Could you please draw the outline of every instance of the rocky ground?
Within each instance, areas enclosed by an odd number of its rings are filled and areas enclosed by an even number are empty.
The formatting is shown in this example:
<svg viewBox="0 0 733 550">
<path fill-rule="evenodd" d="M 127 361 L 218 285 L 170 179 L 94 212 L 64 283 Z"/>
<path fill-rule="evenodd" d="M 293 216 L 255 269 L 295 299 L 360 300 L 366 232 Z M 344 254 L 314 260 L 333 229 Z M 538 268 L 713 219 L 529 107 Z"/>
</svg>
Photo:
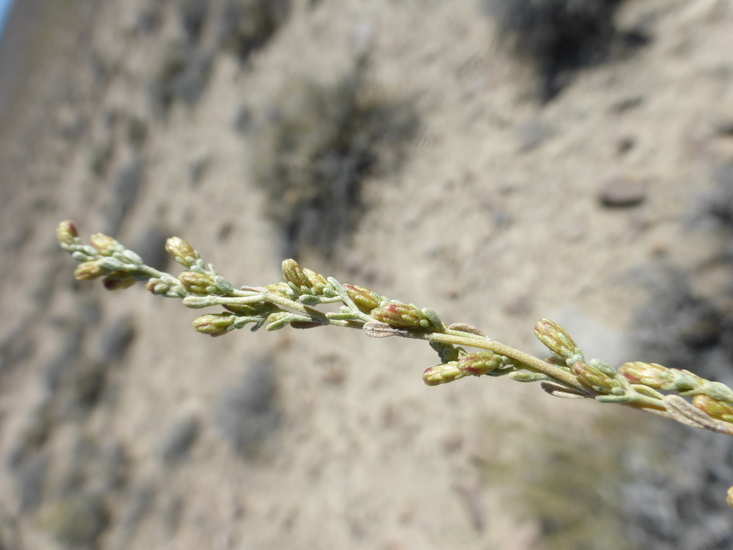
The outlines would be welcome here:
<svg viewBox="0 0 733 550">
<path fill-rule="evenodd" d="M 0 450 L 0 546 L 10 548 L 189 549 L 341 549 L 728 548 L 733 537 L 724 491 L 733 483 L 733 458 L 728 441 L 606 405 L 553 399 L 537 387 L 489 377 L 427 388 L 419 375 L 438 358 L 420 342 L 369 339 L 337 328 L 204 337 L 190 327 L 197 313 L 137 288 L 116 292 L 73 280 L 74 261 L 56 247 L 54 230 L 60 219 L 74 219 L 84 237 L 99 230 L 115 236 L 153 265 L 178 273 L 163 251 L 166 236 L 182 236 L 237 285 L 279 282 L 279 262 L 290 255 L 317 271 L 438 312 L 446 322 L 470 322 L 503 342 L 543 355 L 531 332 L 538 317 L 563 322 L 588 354 L 618 363 L 636 359 L 662 362 L 732 381 L 730 234 L 733 149 L 733 8 L 724 0 L 586 1 L 578 16 L 548 0 L 531 14 L 528 2 L 458 0 L 162 1 L 21 1 L 0 47 L 0 270 Z"/>
</svg>

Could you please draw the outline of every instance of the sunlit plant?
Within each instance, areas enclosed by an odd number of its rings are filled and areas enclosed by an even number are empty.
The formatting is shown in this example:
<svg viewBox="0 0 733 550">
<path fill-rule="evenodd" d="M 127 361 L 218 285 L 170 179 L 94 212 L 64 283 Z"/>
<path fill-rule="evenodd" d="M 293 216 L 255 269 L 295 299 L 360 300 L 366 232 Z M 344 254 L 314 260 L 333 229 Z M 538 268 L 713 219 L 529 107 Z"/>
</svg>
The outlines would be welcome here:
<svg viewBox="0 0 733 550">
<path fill-rule="evenodd" d="M 125 289 L 140 281 L 152 294 L 182 299 L 184 306 L 194 309 L 221 307 L 223 311 L 201 315 L 193 321 L 193 328 L 204 335 L 221 336 L 251 324 L 252 332 L 264 327 L 270 331 L 284 328 L 309 329 L 328 325 L 358 329 L 371 338 L 400 337 L 427 341 L 439 356 L 439 364 L 426 369 L 422 376 L 424 383 L 431 386 L 448 383 L 470 376 L 506 376 L 520 382 L 539 382 L 542 389 L 553 396 L 574 399 L 593 399 L 602 403 L 616 403 L 665 417 L 690 426 L 733 436 L 733 390 L 721 383 L 704 379 L 686 370 L 670 369 L 656 363 L 626 362 L 617 369 L 599 359 L 587 359 L 566 331 L 553 321 L 542 319 L 535 325 L 534 334 L 550 350 L 550 357 L 543 360 L 488 337 L 479 329 L 464 323 L 445 324 L 435 311 L 387 298 L 361 286 L 340 283 L 332 277 L 325 277 L 289 259 L 281 263 L 284 281 L 262 286 L 235 286 L 203 260 L 190 244 L 177 237 L 168 238 L 165 248 L 172 258 L 187 269 L 177 276 L 146 266 L 140 256 L 109 236 L 98 233 L 91 236 L 91 245 L 82 244 L 73 221 L 62 221 L 56 230 L 60 246 L 80 262 L 74 274 L 77 280 L 101 279 L 107 290 Z M 339 305 L 338 311 L 323 311 L 318 307 L 333 304 Z M 733 490 L 728 491 L 727 503 L 733 508 Z"/>
</svg>

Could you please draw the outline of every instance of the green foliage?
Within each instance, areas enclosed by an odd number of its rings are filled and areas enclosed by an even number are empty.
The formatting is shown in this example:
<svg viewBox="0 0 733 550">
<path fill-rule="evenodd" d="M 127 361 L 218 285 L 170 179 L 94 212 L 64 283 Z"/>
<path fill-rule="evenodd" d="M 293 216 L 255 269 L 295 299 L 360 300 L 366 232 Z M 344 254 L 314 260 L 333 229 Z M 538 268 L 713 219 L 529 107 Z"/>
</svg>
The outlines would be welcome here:
<svg viewBox="0 0 733 550">
<path fill-rule="evenodd" d="M 435 311 L 387 298 L 360 286 L 343 284 L 301 266 L 292 258 L 281 263 L 284 281 L 263 286 L 235 286 L 210 264 L 206 265 L 197 251 L 188 243 L 177 237 L 168 238 L 166 249 L 173 259 L 187 269 L 177 277 L 145 265 L 141 257 L 104 233 L 91 235 L 91 245 L 83 245 L 74 223 L 66 220 L 57 227 L 57 238 L 61 247 L 80 263 L 75 272 L 77 280 L 101 279 L 108 290 L 125 289 L 140 280 L 151 293 L 181 300 L 186 307 L 200 309 L 219 306 L 223 311 L 201 315 L 192 322 L 197 332 L 219 337 L 251 324 L 253 332 L 265 326 L 269 332 L 287 327 L 306 329 L 329 325 L 357 329 L 374 338 L 398 337 L 427 341 L 438 354 L 441 364 L 425 370 L 422 381 L 432 386 L 476 376 L 506 376 L 518 382 L 540 382 L 541 388 L 553 396 L 572 399 L 593 399 L 601 403 L 616 403 L 668 418 L 689 426 L 733 436 L 733 390 L 721 383 L 704 379 L 690 372 L 638 361 L 625 363 L 617 369 L 599 359 L 588 360 L 569 334 L 556 323 L 543 318 L 535 325 L 534 334 L 549 349 L 551 356 L 543 360 L 490 338 L 477 328 L 464 323 L 444 324 Z M 733 506 L 732 487 L 728 493 L 728 504 Z M 464 347 L 476 348 L 483 351 L 470 353 Z M 240 408 L 241 398 L 231 400 Z"/>
</svg>

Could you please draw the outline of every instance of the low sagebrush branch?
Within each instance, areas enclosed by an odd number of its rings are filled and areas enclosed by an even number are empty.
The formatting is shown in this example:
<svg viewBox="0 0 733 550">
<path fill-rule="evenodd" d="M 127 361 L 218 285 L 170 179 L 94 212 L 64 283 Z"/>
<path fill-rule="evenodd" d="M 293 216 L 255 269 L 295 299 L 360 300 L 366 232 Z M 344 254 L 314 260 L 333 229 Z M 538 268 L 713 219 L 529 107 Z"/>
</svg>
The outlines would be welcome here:
<svg viewBox="0 0 733 550">
<path fill-rule="evenodd" d="M 434 311 L 387 298 L 360 286 L 343 284 L 299 266 L 293 259 L 282 262 L 284 282 L 257 287 L 247 286 L 236 288 L 210 265 L 206 265 L 191 245 L 176 236 L 167 240 L 166 251 L 187 270 L 177 277 L 145 265 L 141 258 L 111 237 L 99 233 L 91 236 L 91 246 L 82 244 L 73 221 L 63 221 L 57 228 L 58 243 L 80 263 L 75 272 L 76 280 L 102 279 L 107 290 L 125 289 L 141 280 L 152 294 L 182 299 L 184 306 L 195 309 L 220 306 L 226 311 L 199 316 L 192 323 L 199 333 L 220 336 L 250 324 L 253 332 L 264 326 L 270 331 L 289 326 L 304 329 L 328 325 L 361 329 L 367 336 L 378 338 L 395 336 L 428 341 L 440 358 L 440 364 L 424 370 L 423 381 L 428 385 L 444 384 L 469 376 L 506 376 L 519 382 L 540 382 L 542 389 L 553 396 L 567 398 L 591 398 L 600 402 L 621 404 L 669 418 L 690 426 L 733 436 L 733 390 L 718 382 L 708 381 L 686 370 L 670 369 L 654 363 L 628 362 L 615 369 L 600 359 L 588 360 L 563 328 L 548 319 L 542 319 L 535 325 L 534 334 L 550 351 L 550 358 L 542 360 L 490 338 L 473 326 L 459 323 L 446 326 Z M 341 304 L 338 312 L 323 312 L 316 308 L 323 304 Z M 733 508 L 733 490 L 728 491 L 728 504 Z M 484 350 L 469 353 L 463 346 Z"/>
</svg>

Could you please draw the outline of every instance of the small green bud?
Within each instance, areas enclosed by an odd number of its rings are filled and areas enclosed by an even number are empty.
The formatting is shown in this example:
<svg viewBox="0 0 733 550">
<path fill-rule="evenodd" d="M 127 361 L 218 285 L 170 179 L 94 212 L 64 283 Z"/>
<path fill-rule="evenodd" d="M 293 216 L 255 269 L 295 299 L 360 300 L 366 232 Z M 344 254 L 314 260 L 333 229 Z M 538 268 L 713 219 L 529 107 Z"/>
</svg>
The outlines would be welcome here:
<svg viewBox="0 0 733 550">
<path fill-rule="evenodd" d="M 377 308 L 383 300 L 382 297 L 368 289 L 355 285 L 344 284 L 343 287 L 349 296 L 360 311 L 369 315 L 375 308 Z"/>
<path fill-rule="evenodd" d="M 612 377 L 608 376 L 596 367 L 582 362 L 577 362 L 572 365 L 571 369 L 573 373 L 579 380 L 582 384 L 599 393 L 603 394 L 612 393 L 615 388 L 619 388 L 620 384 Z"/>
<path fill-rule="evenodd" d="M 105 256 L 99 260 L 100 266 L 108 272 L 124 270 L 125 267 L 122 261 L 114 257 L 109 256 Z"/>
<path fill-rule="evenodd" d="M 503 357 L 490 351 L 482 351 L 463 355 L 458 362 L 458 369 L 465 375 L 472 375 L 477 376 L 490 373 L 500 367 L 504 364 Z"/>
<path fill-rule="evenodd" d="M 165 248 L 169 255 L 178 263 L 188 268 L 194 265 L 201 258 L 189 243 L 178 237 L 174 237 L 167 239 Z"/>
<path fill-rule="evenodd" d="M 138 254 L 131 250 L 127 249 L 122 251 L 122 256 L 128 261 L 134 264 L 139 265 L 143 265 L 144 263 L 142 259 Z"/>
<path fill-rule="evenodd" d="M 460 351 L 455 345 L 449 344 L 445 344 L 435 341 L 430 341 L 430 346 L 438 353 L 440 360 L 446 363 L 453 361 L 457 361 L 459 358 Z"/>
<path fill-rule="evenodd" d="M 74 273 L 76 280 L 93 280 L 105 274 L 105 270 L 100 260 L 86 261 L 78 265 Z"/>
<path fill-rule="evenodd" d="M 226 334 L 233 327 L 236 316 L 229 314 L 207 314 L 197 318 L 193 321 L 193 325 L 196 331 L 216 337 Z"/>
<path fill-rule="evenodd" d="M 713 418 L 727 422 L 733 423 L 733 405 L 712 398 L 706 395 L 696 395 L 692 400 L 692 405 L 703 411 Z"/>
<path fill-rule="evenodd" d="M 110 256 L 115 252 L 119 250 L 120 246 L 118 242 L 113 238 L 101 233 L 91 234 L 90 241 L 93 247 L 103 256 Z"/>
<path fill-rule="evenodd" d="M 687 370 L 672 369 L 674 376 L 674 389 L 679 392 L 691 391 L 698 388 L 706 383 L 706 381 L 700 377 Z"/>
<path fill-rule="evenodd" d="M 189 271 L 183 271 L 178 277 L 179 280 L 184 287 L 191 292 L 198 294 L 222 294 L 223 292 L 216 287 L 214 278 L 206 274 Z"/>
<path fill-rule="evenodd" d="M 438 316 L 437 312 L 429 308 L 423 308 L 421 311 L 427 321 L 432 328 L 440 332 L 445 332 L 445 326 Z"/>
<path fill-rule="evenodd" d="M 59 243 L 69 245 L 76 244 L 78 236 L 77 229 L 73 221 L 69 220 L 60 222 L 56 230 L 57 239 Z"/>
<path fill-rule="evenodd" d="M 433 326 L 429 317 L 415 306 L 411 304 L 406 304 L 394 301 L 383 303 L 378 307 L 369 313 L 376 320 L 385 323 L 391 326 L 401 328 L 432 331 L 439 327 Z"/>
<path fill-rule="evenodd" d="M 282 262 L 281 266 L 283 275 L 286 281 L 293 284 L 297 289 L 306 288 L 311 288 L 311 283 L 301 267 L 294 259 L 287 259 Z"/>
<path fill-rule="evenodd" d="M 422 377 L 425 384 L 429 386 L 433 386 L 448 383 L 461 378 L 465 376 L 458 367 L 457 362 L 448 362 L 450 363 L 443 364 L 429 368 L 425 370 Z"/>
<path fill-rule="evenodd" d="M 639 384 L 656 389 L 665 390 L 671 390 L 674 386 L 674 374 L 672 370 L 658 364 L 641 362 L 638 361 L 625 363 L 619 367 L 618 372 L 633 384 Z"/>
<path fill-rule="evenodd" d="M 170 286 L 168 284 L 157 278 L 150 278 L 145 284 L 145 289 L 155 295 L 160 295 L 164 294 L 170 290 Z"/>
<path fill-rule="evenodd" d="M 613 377 L 617 376 L 617 371 L 607 362 L 603 360 L 597 359 L 591 359 L 588 363 L 602 372 L 608 376 Z"/>
<path fill-rule="evenodd" d="M 658 364 L 653 363 L 635 362 L 630 362 L 622 365 L 617 371 L 632 383 L 644 385 L 655 389 L 667 391 L 671 390 L 682 391 L 689 391 L 698 388 L 706 382 L 703 379 L 688 371 L 676 369 L 670 369 Z"/>
<path fill-rule="evenodd" d="M 717 400 L 733 404 L 733 390 L 727 386 L 719 382 L 709 381 L 705 381 L 703 393 Z"/>
<path fill-rule="evenodd" d="M 576 362 L 583 361 L 583 355 L 581 351 L 565 330 L 558 324 L 548 319 L 542 318 L 536 325 L 534 331 L 536 336 L 552 353 L 565 360 L 569 366 Z"/>
<path fill-rule="evenodd" d="M 308 286 L 313 290 L 316 295 L 321 295 L 324 289 L 329 286 L 329 284 L 325 277 L 307 268 L 303 268 L 302 271 L 308 281 Z"/>
<path fill-rule="evenodd" d="M 224 277 L 217 275 L 213 277 L 214 284 L 219 291 L 224 294 L 228 294 L 233 293 L 234 289 L 231 283 Z"/>
</svg>

